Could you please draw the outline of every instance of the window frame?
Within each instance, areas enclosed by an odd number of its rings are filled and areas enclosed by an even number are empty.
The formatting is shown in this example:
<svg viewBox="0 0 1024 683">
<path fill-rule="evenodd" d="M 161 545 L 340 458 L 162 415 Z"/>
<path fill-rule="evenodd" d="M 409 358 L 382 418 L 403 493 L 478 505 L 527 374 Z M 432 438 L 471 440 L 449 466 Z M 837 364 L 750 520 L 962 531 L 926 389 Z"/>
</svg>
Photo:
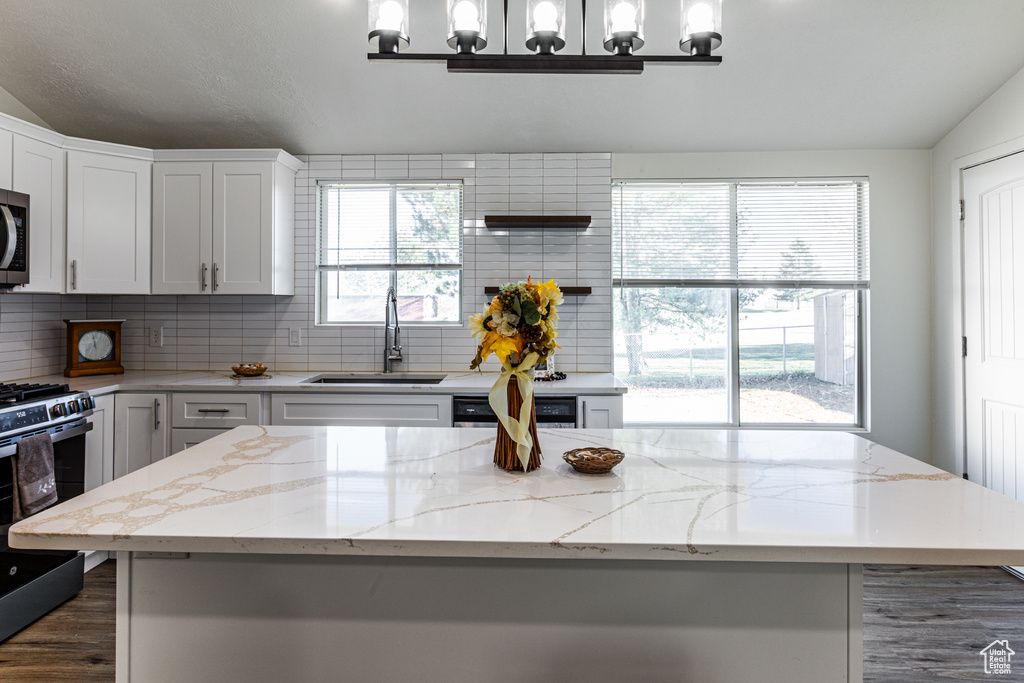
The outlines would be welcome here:
<svg viewBox="0 0 1024 683">
<path fill-rule="evenodd" d="M 712 287 L 728 289 L 729 293 L 726 327 L 727 356 L 726 361 L 726 381 L 728 403 L 727 420 L 722 422 L 632 421 L 623 424 L 630 428 L 652 428 L 792 430 L 842 431 L 856 433 L 870 432 L 869 376 L 867 371 L 869 356 L 869 326 L 870 274 L 863 283 L 852 286 L 846 282 L 818 282 L 742 280 L 736 278 L 727 284 L 714 280 L 686 278 L 672 279 L 665 278 L 647 279 L 616 277 L 614 258 L 616 234 L 616 212 L 613 206 L 611 219 L 613 248 L 612 261 L 612 293 L 613 301 L 623 287 L 700 289 Z M 850 423 L 792 422 L 749 422 L 740 420 L 740 324 L 739 291 L 746 288 L 763 289 L 853 289 L 856 293 L 855 318 L 855 346 L 854 421 Z M 829 177 L 685 178 L 612 178 L 613 205 L 615 187 L 625 184 L 730 184 L 730 253 L 733 266 L 737 264 L 738 242 L 738 216 L 735 186 L 745 183 L 785 183 L 844 182 L 857 183 L 870 194 L 870 179 L 865 176 L 837 176 Z M 870 199 L 858 199 L 865 207 L 862 219 L 867 222 L 866 233 L 870 244 Z"/>
<path fill-rule="evenodd" d="M 315 326 L 336 327 L 351 326 L 371 327 L 382 325 L 383 320 L 329 320 L 327 314 L 328 299 L 323 292 L 323 274 L 331 272 L 371 271 L 375 272 L 388 271 L 388 283 L 400 295 L 397 279 L 399 271 L 455 271 L 457 275 L 458 300 L 457 305 L 458 316 L 456 320 L 436 321 L 401 320 L 401 326 L 426 327 L 461 327 L 464 323 L 464 317 L 465 221 L 465 179 L 410 179 L 367 179 L 363 180 L 321 179 L 316 180 L 316 217 L 313 247 L 316 312 Z M 345 264 L 329 265 L 321 263 L 321 232 L 323 228 L 323 194 L 327 188 L 340 186 L 389 187 L 389 249 L 390 263 Z M 398 239 L 397 189 L 403 186 L 457 186 L 459 194 L 458 263 L 397 264 Z M 386 292 L 381 292 L 382 307 Z"/>
</svg>

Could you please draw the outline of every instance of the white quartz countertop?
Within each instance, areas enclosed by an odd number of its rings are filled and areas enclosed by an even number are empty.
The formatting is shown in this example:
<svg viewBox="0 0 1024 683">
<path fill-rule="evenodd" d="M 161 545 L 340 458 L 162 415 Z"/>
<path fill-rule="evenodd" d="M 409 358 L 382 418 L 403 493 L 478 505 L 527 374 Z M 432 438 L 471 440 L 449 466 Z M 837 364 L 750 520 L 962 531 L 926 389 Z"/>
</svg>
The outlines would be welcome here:
<svg viewBox="0 0 1024 683">
<path fill-rule="evenodd" d="M 569 558 L 1024 565 L 1024 504 L 853 435 L 842 432 L 690 430 L 539 430 L 544 459 L 541 469 L 527 474 L 503 472 L 492 465 L 494 430 L 360 427 L 240 427 L 13 525 L 9 539 L 12 547 L 148 551 L 531 558 Z M 617 447 L 628 456 L 610 475 L 582 475 L 559 458 L 565 450 L 593 444 Z"/>
<path fill-rule="evenodd" d="M 364 377 L 370 373 L 323 372 L 318 371 L 278 372 L 271 370 L 269 379 L 231 379 L 231 372 L 174 371 L 130 371 L 120 375 L 102 375 L 73 378 L 56 375 L 31 378 L 22 381 L 33 383 L 48 383 L 67 384 L 73 389 L 100 395 L 117 391 L 217 391 L 272 392 L 285 391 L 323 393 L 424 393 L 457 394 L 462 393 L 485 394 L 497 378 L 498 372 L 424 373 L 408 373 L 413 376 L 430 374 L 445 375 L 439 384 L 416 383 L 398 384 L 352 383 L 346 384 L 314 384 L 306 381 L 322 374 L 343 377 Z M 543 394 L 589 394 L 594 395 L 626 393 L 626 386 L 611 373 L 570 373 L 565 380 L 547 382 L 535 381 L 535 392 Z M 394 373 L 394 377 L 403 377 L 402 373 Z"/>
</svg>

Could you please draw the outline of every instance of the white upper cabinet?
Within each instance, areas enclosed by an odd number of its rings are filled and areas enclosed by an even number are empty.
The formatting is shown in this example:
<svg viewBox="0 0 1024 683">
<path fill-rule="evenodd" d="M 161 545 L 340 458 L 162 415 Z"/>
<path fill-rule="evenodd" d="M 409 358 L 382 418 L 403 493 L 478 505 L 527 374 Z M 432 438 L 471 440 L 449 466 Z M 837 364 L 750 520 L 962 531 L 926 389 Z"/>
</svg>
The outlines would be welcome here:
<svg viewBox="0 0 1024 683">
<path fill-rule="evenodd" d="M 57 133 L 0 113 L 0 188 L 29 194 L 29 284 L 15 288 L 14 292 L 60 293 L 64 292 L 65 236 L 65 156 L 62 146 L 66 138 Z"/>
<path fill-rule="evenodd" d="M 294 177 L 302 162 L 279 150 L 241 150 L 237 151 L 157 151 L 154 169 L 153 218 L 153 294 L 266 294 L 289 295 L 294 293 Z"/>
<path fill-rule="evenodd" d="M 65 154 L 62 147 L 15 133 L 13 141 L 13 190 L 30 195 L 29 240 L 29 283 L 18 291 L 42 293 L 60 293 L 64 291 L 65 281 L 65 194 L 64 190 Z"/>
<path fill-rule="evenodd" d="M 155 162 L 153 170 L 153 288 L 153 294 L 192 294 L 211 292 L 211 277 L 213 234 L 213 167 L 211 163 L 193 162 Z"/>
<path fill-rule="evenodd" d="M 151 187 L 152 162 L 144 157 L 150 151 L 123 147 L 124 153 L 115 152 L 121 146 L 87 143 L 90 148 L 104 148 L 104 152 L 72 150 L 67 152 L 67 293 L 108 294 L 146 294 L 150 293 Z"/>
<path fill-rule="evenodd" d="M 13 189 L 12 172 L 13 140 L 13 132 L 6 130 L 0 130 L 0 189 Z"/>
</svg>

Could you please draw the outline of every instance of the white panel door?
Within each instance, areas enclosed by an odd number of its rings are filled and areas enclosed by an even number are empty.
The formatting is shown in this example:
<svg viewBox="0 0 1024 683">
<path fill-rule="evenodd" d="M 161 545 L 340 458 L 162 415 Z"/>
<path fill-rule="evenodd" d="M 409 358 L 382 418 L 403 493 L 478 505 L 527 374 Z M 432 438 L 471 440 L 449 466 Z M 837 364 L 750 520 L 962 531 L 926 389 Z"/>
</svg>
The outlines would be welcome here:
<svg viewBox="0 0 1024 683">
<path fill-rule="evenodd" d="M 153 164 L 153 255 L 152 294 L 198 294 L 211 292 L 212 236 L 213 208 L 212 204 L 213 166 L 210 162 L 166 162 Z"/>
<path fill-rule="evenodd" d="M 85 490 L 90 490 L 113 480 L 114 462 L 114 394 L 94 397 L 96 406 L 90 419 L 94 429 L 87 434 L 86 443 Z"/>
<path fill-rule="evenodd" d="M 606 396 L 578 396 L 577 400 L 578 428 L 600 429 L 623 428 L 623 398 L 621 394 Z"/>
<path fill-rule="evenodd" d="M 67 236 L 69 293 L 122 294 L 148 294 L 150 290 L 151 194 L 151 161 L 69 150 L 67 154 Z"/>
<path fill-rule="evenodd" d="M 0 189 L 13 189 L 12 174 L 12 159 L 13 139 L 14 135 L 11 131 L 0 130 Z"/>
<path fill-rule="evenodd" d="M 30 195 L 30 246 L 29 284 L 19 291 L 46 293 L 60 293 L 64 290 L 65 254 L 65 194 L 64 181 L 65 171 L 64 152 L 62 148 L 16 134 L 13 143 L 13 190 Z"/>
<path fill-rule="evenodd" d="M 968 345 L 965 363 L 965 405 L 968 472 L 970 479 L 1019 500 L 1024 500 L 1024 152 L 963 171 L 965 209 L 964 232 L 964 324 Z"/>
<path fill-rule="evenodd" d="M 215 294 L 273 294 L 273 162 L 215 162 L 213 169 L 214 180 L 213 201 L 213 258 L 214 266 L 213 285 Z"/>
<path fill-rule="evenodd" d="M 165 394 L 132 394 L 118 393 L 115 398 L 114 449 L 114 478 L 120 477 L 142 468 L 165 457 L 167 453 L 167 402 Z"/>
</svg>

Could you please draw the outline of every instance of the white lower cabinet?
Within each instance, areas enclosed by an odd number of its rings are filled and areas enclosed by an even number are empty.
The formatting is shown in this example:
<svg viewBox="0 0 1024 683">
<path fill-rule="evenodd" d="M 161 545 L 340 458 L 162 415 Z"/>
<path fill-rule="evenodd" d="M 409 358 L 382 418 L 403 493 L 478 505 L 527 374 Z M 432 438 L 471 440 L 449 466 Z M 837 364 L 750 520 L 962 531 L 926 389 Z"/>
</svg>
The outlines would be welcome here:
<svg viewBox="0 0 1024 683">
<path fill-rule="evenodd" d="M 183 428 L 172 428 L 171 433 L 171 437 L 170 454 L 174 454 L 196 445 L 230 430 L 223 429 Z"/>
<path fill-rule="evenodd" d="M 577 396 L 577 428 L 604 429 L 621 428 L 623 424 L 623 400 L 622 395 L 600 395 L 596 396 Z"/>
<path fill-rule="evenodd" d="M 175 393 L 171 400 L 171 454 L 179 452 L 240 425 L 259 425 L 261 397 L 258 393 L 248 394 L 234 393 L 194 392 L 196 393 Z"/>
<path fill-rule="evenodd" d="M 271 425 L 347 426 L 397 426 L 452 427 L 452 399 L 451 395 L 395 394 L 275 394 L 271 398 Z"/>
<path fill-rule="evenodd" d="M 119 477 L 144 467 L 165 457 L 168 452 L 167 395 L 162 393 L 118 393 L 115 399 L 114 442 L 114 478 Z"/>
<path fill-rule="evenodd" d="M 90 421 L 94 427 L 86 436 L 85 477 L 84 486 L 87 491 L 113 480 L 114 472 L 114 413 L 115 395 L 110 395 L 94 396 L 95 406 Z"/>
</svg>

